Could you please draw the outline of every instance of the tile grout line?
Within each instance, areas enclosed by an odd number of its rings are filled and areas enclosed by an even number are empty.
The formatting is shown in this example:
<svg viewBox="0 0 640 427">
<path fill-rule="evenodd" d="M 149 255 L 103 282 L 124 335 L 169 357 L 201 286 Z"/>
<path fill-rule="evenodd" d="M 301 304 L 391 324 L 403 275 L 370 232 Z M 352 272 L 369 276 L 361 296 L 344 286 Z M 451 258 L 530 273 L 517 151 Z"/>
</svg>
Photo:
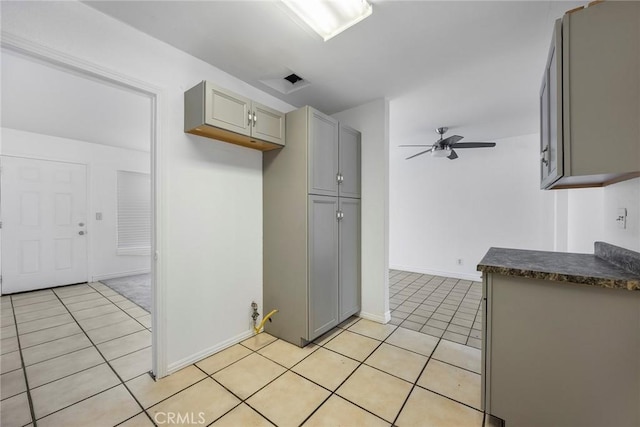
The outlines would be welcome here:
<svg viewBox="0 0 640 427">
<path fill-rule="evenodd" d="M 272 424 L 276 425 L 275 423 L 246 401 L 254 396 L 288 372 L 289 372 L 329 392 L 328 396 L 302 421 L 301 425 L 305 423 L 317 410 L 324 405 L 329 398 L 335 394 L 335 390 L 338 390 L 355 372 L 364 362 L 350 357 L 319 344 L 314 341 L 310 342 L 318 347 L 347 358 L 358 363 L 358 366 L 333 390 L 329 389 L 322 385 L 294 371 L 293 368 L 312 355 L 316 350 L 310 353 L 301 359 L 289 368 L 284 365 L 261 354 L 259 351 L 269 346 L 278 341 L 285 341 L 275 337 L 273 341 L 255 350 L 246 346 L 241 343 L 238 344 L 252 351 L 247 355 L 209 375 L 215 382 L 219 384 L 237 398 L 241 400 L 240 404 L 244 403 Z M 229 389 L 214 378 L 214 374 L 223 370 L 254 353 L 284 368 L 284 372 L 277 376 L 255 391 L 245 399 L 238 396 Z M 380 419 L 386 422 L 384 419 L 355 403 L 337 394 L 341 398 Z M 210 425 L 216 422 L 234 409 L 240 405 L 237 405 L 213 421 Z M 365 359 L 365 360 L 383 344 L 380 342 Z M 362 320 L 359 318 L 348 326 L 350 327 Z M 324 344 L 326 344 L 334 339 L 341 334 L 337 334 Z M 343 331 L 348 329 L 335 326 Z M 197 366 L 197 368 L 206 373 L 203 369 Z"/>
<path fill-rule="evenodd" d="M 302 424 L 304 424 L 331 396 L 336 395 L 339 397 L 378 418 L 386 422 L 388 422 L 387 420 L 354 402 L 341 395 L 336 393 L 351 377 L 362 365 L 365 365 L 365 361 L 374 353 L 379 349 L 386 340 L 398 327 L 396 327 L 393 332 L 392 332 L 373 349 L 362 361 L 358 361 L 359 365 L 332 391 L 330 396 L 304 420 Z M 325 348 L 324 345 L 322 347 L 329 351 L 339 354 L 345 357 L 350 357 L 329 348 Z M 350 325 L 350 327 L 358 323 L 358 321 Z M 333 340 L 333 338 L 327 342 L 327 343 Z M 373 339 L 375 338 L 367 337 Z"/>
<path fill-rule="evenodd" d="M 426 324 L 433 318 L 433 314 L 437 314 L 436 311 L 444 304 L 446 300 L 460 284 L 463 280 L 461 279 L 456 279 L 456 283 L 453 284 L 445 296 L 435 308 L 432 314 L 427 318 L 427 322 L 424 323 L 418 332 L 424 333 L 428 335 L 435 336 L 427 332 L 423 332 L 422 330 L 425 326 L 429 326 L 433 328 L 442 330 L 442 334 L 438 338 L 442 337 L 446 332 L 457 333 L 453 331 L 449 331 L 448 328 L 452 323 L 455 316 L 459 311 L 465 301 L 465 299 L 473 287 L 474 281 L 470 281 L 463 296 L 457 304 L 456 309 L 452 315 L 450 320 L 446 322 L 447 324 L 444 329 Z M 437 287 L 430 292 L 428 296 L 423 299 L 423 302 L 413 309 L 408 315 L 408 316 L 401 320 L 398 326 L 400 326 L 412 315 L 413 315 L 420 305 L 424 305 L 424 302 L 446 282 L 446 280 L 451 278 L 442 277 L 444 278 Z M 415 291 L 411 296 L 407 296 L 393 311 L 397 311 L 397 307 L 410 300 L 408 299 L 414 295 L 424 289 L 424 287 L 440 276 L 431 276 L 433 277 L 423 284 L 420 289 Z M 472 325 L 468 328 L 469 332 L 466 337 L 465 342 L 460 344 L 467 345 L 473 326 L 474 321 L 472 321 Z M 403 290 L 407 288 L 423 277 L 428 275 L 423 274 L 405 286 Z M 474 318 L 476 318 L 478 308 L 475 308 Z M 392 287 L 398 285 L 397 284 L 389 285 Z M 405 326 L 405 328 L 410 329 L 409 327 Z M 399 291 L 394 296 L 398 295 Z M 478 301 L 478 306 L 481 304 Z M 453 324 L 457 326 L 460 326 L 454 323 Z M 466 328 L 466 326 L 461 326 Z M 458 333 L 460 335 L 464 335 L 459 333 Z"/>
<path fill-rule="evenodd" d="M 240 400 L 240 403 L 229 410 L 212 421 L 209 425 L 213 424 L 239 406 L 245 404 L 252 410 L 256 412 L 270 423 L 277 427 L 278 425 L 261 412 L 246 402 L 249 399 L 288 372 L 290 370 L 285 367 L 285 371 L 281 373 L 245 398 L 243 398 L 235 393 L 219 381 L 213 378 L 214 373 L 208 374 L 201 368 L 194 364 L 199 369 L 215 382 L 226 390 L 239 400 Z M 226 367 L 214 372 L 216 373 L 221 371 L 241 360 L 245 359 L 253 354 L 256 354 L 272 362 L 278 363 L 257 352 L 266 347 L 279 340 L 277 337 L 275 340 L 261 347 L 257 350 L 250 349 L 240 343 L 237 343 L 250 350 L 251 352 Z"/>
<path fill-rule="evenodd" d="M 109 298 L 109 297 L 103 294 L 100 291 L 89 284 L 89 286 L 109 301 L 134 320 L 146 329 L 150 330 L 150 328 L 148 328 L 139 321 L 124 309 L 119 306 L 116 302 L 112 302 Z M 118 295 L 122 296 L 122 297 L 136 305 L 136 307 L 141 307 L 130 300 L 123 295 L 118 293 Z M 152 313 L 147 312 L 148 316 Z M 105 286 L 102 282 L 96 282 L 102 284 Z M 145 312 L 147 311 L 143 309 Z M 114 292 L 116 291 L 111 290 Z"/>
<path fill-rule="evenodd" d="M 83 327 L 79 324 L 71 312 L 54 290 L 54 293 L 63 304 L 71 316 L 78 325 L 78 326 L 84 333 L 87 338 L 91 343 L 95 349 L 100 355 L 104 360 L 106 364 L 112 371 L 116 377 L 120 382 L 120 384 L 117 384 L 112 387 L 108 388 L 88 397 L 56 411 L 52 412 L 52 414 L 67 408 L 87 399 L 93 397 L 106 391 L 116 387 L 119 385 L 123 385 L 124 387 L 129 393 L 134 400 L 140 407 L 142 411 L 146 413 L 145 409 L 136 397 L 127 386 L 120 376 L 93 341 L 87 334 Z M 52 415 L 50 413 L 46 416 Z M 91 286 L 87 284 L 87 286 Z"/>
<path fill-rule="evenodd" d="M 422 330 L 422 327 L 427 326 L 427 322 L 432 319 L 433 316 L 436 312 L 441 306 L 449 295 L 455 286 L 454 284 L 451 289 L 448 291 L 446 295 L 435 308 L 433 313 L 429 317 L 425 323 L 421 328 Z M 444 282 L 444 280 L 435 290 L 430 293 L 428 297 L 426 297 L 424 301 L 429 298 L 429 296 L 430 296 L 440 288 Z M 415 307 L 410 314 L 411 315 L 419 308 L 417 307 Z M 406 321 L 406 317 L 401 324 L 397 326 L 401 326 L 404 321 Z M 459 281 L 459 280 L 455 283 L 457 284 Z M 418 304 L 419 307 L 422 304 Z M 447 323 L 450 324 L 450 321 Z M 446 329 L 443 331 L 446 332 Z M 417 332 L 421 332 L 422 333 L 421 331 L 417 331 Z M 435 277 L 439 277 L 441 276 L 437 276 Z M 409 329 L 411 328 L 407 328 L 405 329 Z M 437 319 L 436 319 L 434 320 L 439 320 Z"/>
<path fill-rule="evenodd" d="M 354 370 L 336 389 L 337 391 L 361 365 L 365 365 L 371 368 L 413 385 L 405 401 L 401 407 L 396 417 L 392 423 L 394 425 L 413 390 L 415 386 L 441 396 L 447 399 L 468 407 L 479 412 L 483 412 L 483 411 L 470 405 L 438 392 L 419 385 L 417 383 L 420 379 L 424 371 L 431 360 L 435 360 L 453 367 L 478 375 L 478 373 L 474 371 L 461 367 L 434 357 L 435 351 L 442 341 L 446 341 L 461 345 L 465 344 L 456 343 L 443 338 L 430 336 L 433 338 L 437 339 L 437 341 L 429 356 L 387 342 L 388 338 L 402 326 L 396 326 L 396 328 L 370 353 Z M 424 365 L 416 379 L 413 383 L 397 376 L 391 373 L 365 363 L 369 358 L 383 343 L 427 358 Z M 386 420 L 368 410 L 338 394 L 338 396 L 383 420 L 387 422 Z M 339 354 L 350 359 L 355 360 L 332 349 L 326 348 L 326 350 Z M 346 329 L 353 333 L 373 339 L 375 338 Z M 415 332 L 419 332 L 406 328 L 402 328 Z"/>
<path fill-rule="evenodd" d="M 469 333 L 465 342 L 465 345 L 468 345 L 469 340 L 471 337 L 471 333 L 474 328 L 473 327 L 477 318 L 481 305 L 479 302 L 477 310 L 476 308 L 476 313 L 473 320 L 470 328 L 469 329 Z M 462 301 L 464 301 L 464 298 L 466 298 L 473 286 L 473 281 L 472 281 Z"/>
<path fill-rule="evenodd" d="M 50 340 L 24 347 L 24 349 L 30 349 L 37 346 L 50 343 L 56 341 L 60 339 L 67 338 L 73 336 L 82 334 L 82 332 L 77 332 L 72 334 L 57 338 L 52 339 Z M 49 329 L 53 329 L 51 328 L 46 328 Z M 61 325 L 59 326 L 63 326 L 65 325 Z M 35 331 L 38 332 L 40 331 Z M 23 334 L 26 335 L 28 334 Z M 41 362 L 36 362 L 39 363 Z"/>
<path fill-rule="evenodd" d="M 397 425 L 398 419 L 403 410 L 417 385 L 417 383 L 423 374 L 438 346 L 442 340 L 442 338 L 438 338 L 438 340 L 436 344 L 428 357 L 426 362 L 416 379 L 413 383 L 411 388 L 399 410 L 391 424 L 393 426 Z"/>
<path fill-rule="evenodd" d="M 319 386 L 330 392 L 329 396 L 319 405 L 301 422 L 300 426 L 304 425 L 309 420 L 331 397 L 335 395 L 356 406 L 382 420 L 386 422 L 383 418 L 375 414 L 368 410 L 336 393 L 352 376 L 364 363 L 383 343 L 385 341 L 380 341 L 378 345 L 361 361 L 359 361 L 329 348 L 326 348 L 325 345 L 334 340 L 338 336 L 348 329 L 344 329 L 341 333 L 333 337 L 322 345 L 318 345 L 326 350 L 327 350 L 356 361 L 359 363 L 352 372 L 348 374 L 345 378 L 334 390 L 330 390 L 323 386 L 293 371 L 296 374 L 318 386 Z M 358 323 L 361 320 L 359 320 L 349 325 L 350 327 Z M 294 367 L 301 362 L 300 360 Z"/>
<path fill-rule="evenodd" d="M 332 337 L 322 345 L 314 343 L 318 348 L 322 348 L 333 353 L 338 354 L 351 360 L 355 360 L 359 364 L 353 370 L 333 391 L 294 371 L 293 368 L 312 355 L 317 349 L 313 351 L 295 363 L 290 368 L 258 352 L 268 347 L 278 341 L 279 339 L 277 338 L 263 346 L 254 350 L 249 347 L 250 353 L 242 357 L 236 361 L 208 375 L 203 369 L 195 364 L 199 362 L 192 363 L 195 367 L 206 375 L 206 377 L 182 389 L 168 397 L 150 406 L 151 407 L 157 405 L 162 402 L 205 380 L 207 376 L 220 385 L 234 396 L 240 400 L 240 402 L 228 411 L 213 421 L 212 424 L 216 422 L 230 412 L 244 403 L 248 405 L 250 408 L 268 421 L 273 424 L 273 422 L 252 406 L 247 403 L 247 400 L 254 396 L 268 386 L 281 377 L 289 371 L 293 374 L 308 381 L 317 386 L 329 392 L 329 396 L 322 401 L 308 416 L 304 419 L 303 424 L 317 412 L 334 394 L 361 409 L 385 421 L 384 419 L 353 402 L 337 394 L 337 390 L 363 365 L 365 365 L 380 372 L 385 373 L 395 378 L 411 383 L 408 381 L 383 370 L 369 365 L 365 363 L 381 346 L 401 325 L 394 325 L 395 327 L 391 333 L 387 335 L 387 337 L 380 341 L 374 349 L 361 361 L 352 358 L 329 348 L 324 347 L 336 338 L 342 333 L 347 330 L 352 333 L 372 339 L 376 338 L 348 329 L 358 323 L 362 319 L 358 318 L 356 321 L 343 328 L 338 326 L 337 327 L 342 331 Z M 255 353 L 264 358 L 282 367 L 286 370 L 250 395 L 245 399 L 240 398 L 237 396 L 223 385 L 213 378 L 214 374 L 223 370 L 245 358 Z M 417 385 L 417 382 L 421 377 L 429 362 L 433 359 L 433 355 L 440 342 L 447 339 L 440 337 L 432 337 L 437 339 L 436 345 L 435 345 L 433 350 L 424 365 L 405 400 L 394 420 L 396 422 L 410 396 L 416 386 L 425 389 L 424 387 Z M 134 415 L 121 422 L 122 423 L 140 415 L 143 411 L 150 418 L 151 418 L 147 411 L 140 403 L 126 386 L 124 382 L 111 365 L 111 364 L 97 348 L 97 345 L 88 336 L 85 330 L 81 327 L 82 332 L 87 336 L 93 346 L 99 353 L 104 360 L 114 372 L 120 381 L 134 398 L 142 409 L 142 412 L 134 414 Z M 460 280 L 448 290 L 445 297 L 438 305 L 436 309 L 442 306 L 445 302 L 447 297 L 455 290 Z M 469 292 L 473 286 L 473 281 L 467 289 L 463 297 L 457 305 L 456 312 L 457 312 Z M 453 401 L 469 407 L 477 411 L 477 409 L 451 398 L 434 391 L 430 390 L 429 391 Z M 54 294 L 60 301 L 78 325 L 79 325 L 73 314 L 61 299 L 60 296 L 54 293 Z M 125 311 L 126 314 L 141 324 L 137 319 L 106 297 L 107 300 L 118 307 L 121 311 Z M 77 402 L 69 406 L 72 406 L 82 401 L 90 398 L 107 390 L 117 387 L 119 384 L 116 385 Z M 404 299 L 406 301 L 420 291 L 428 283 L 423 284 L 421 288 L 417 289 L 409 296 Z M 429 294 L 429 296 L 438 290 L 444 283 L 443 281 L 433 290 Z M 395 345 L 387 343 L 387 344 L 407 351 L 411 351 Z M 466 368 L 461 368 L 447 362 L 441 361 L 442 362 L 461 369 L 465 369 Z M 409 284 L 405 286 L 405 289 L 421 277 L 420 275 L 419 277 Z M 98 293 L 104 296 L 99 290 L 88 285 Z M 477 310 L 473 321 L 475 321 L 480 312 Z M 420 305 L 420 304 L 412 310 L 412 313 L 416 311 Z M 137 331 L 132 333 L 124 335 L 125 336 L 131 335 L 141 331 Z M 24 371 L 24 360 L 23 362 L 23 372 L 26 377 L 26 371 Z M 146 374 L 144 373 L 133 378 L 137 378 Z M 120 338 L 119 337 L 106 341 L 107 342 Z M 245 348 L 248 348 L 241 343 L 236 343 L 241 345 Z M 126 355 L 122 355 L 113 360 L 126 356 Z M 35 423 L 35 416 L 33 413 L 32 415 Z M 423 299 L 423 303 L 428 297 L 428 296 Z M 148 329 L 143 325 L 143 330 Z M 452 325 L 451 320 L 447 324 Z M 127 354 L 133 353 L 140 350 L 135 350 L 135 351 Z M 17 322 L 14 327 L 17 329 Z M 418 354 L 425 356 L 420 353 L 412 352 Z M 14 311 L 14 321 L 16 315 Z M 73 350 L 75 351 L 79 351 L 83 349 Z M 66 407 L 59 410 L 59 411 L 69 407 Z M 409 327 L 405 329 L 411 330 Z M 50 358 L 45 360 L 51 360 Z M 56 357 L 63 356 L 61 355 Z M 40 363 L 45 361 L 41 361 Z"/>
<path fill-rule="evenodd" d="M 37 422 L 36 420 L 34 407 L 28 380 L 24 358 L 22 353 L 22 349 L 20 343 L 20 335 L 19 333 L 15 310 L 13 304 L 13 298 L 14 297 L 10 296 L 12 314 L 13 314 L 15 324 L 14 325 L 16 332 L 16 339 L 18 343 L 18 349 L 21 361 L 21 366 L 25 382 L 26 394 L 27 396 L 30 413 L 32 420 L 33 426 L 37 427 Z"/>
<path fill-rule="evenodd" d="M 85 347 L 79 348 L 44 359 L 26 366 L 33 366 L 64 356 L 89 348 L 93 346 L 96 347 L 100 345 L 114 341 L 118 339 L 133 335 L 140 332 L 149 331 L 143 327 L 143 329 L 122 335 L 96 344 L 89 337 L 85 330 L 81 329 L 81 332 L 69 335 L 33 345 L 28 347 L 24 347 L 25 350 L 29 350 L 41 345 L 49 344 L 53 342 L 73 337 L 79 335 L 83 335 L 90 339 L 91 343 Z M 110 360 L 115 360 L 132 354 L 138 351 L 143 350 L 151 346 L 147 346 L 121 355 L 120 355 Z M 106 327 L 117 325 L 118 323 L 115 324 L 103 326 Z"/>
</svg>

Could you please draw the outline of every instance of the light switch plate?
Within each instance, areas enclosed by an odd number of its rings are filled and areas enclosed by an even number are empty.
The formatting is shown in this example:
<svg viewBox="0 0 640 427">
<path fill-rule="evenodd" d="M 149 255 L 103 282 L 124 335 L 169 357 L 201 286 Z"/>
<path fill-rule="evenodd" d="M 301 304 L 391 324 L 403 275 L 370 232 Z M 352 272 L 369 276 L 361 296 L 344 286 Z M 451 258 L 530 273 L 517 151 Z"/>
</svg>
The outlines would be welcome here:
<svg viewBox="0 0 640 427">
<path fill-rule="evenodd" d="M 617 214 L 616 221 L 618 224 L 618 228 L 625 229 L 626 229 L 626 226 L 627 212 L 626 208 L 618 208 Z"/>
</svg>

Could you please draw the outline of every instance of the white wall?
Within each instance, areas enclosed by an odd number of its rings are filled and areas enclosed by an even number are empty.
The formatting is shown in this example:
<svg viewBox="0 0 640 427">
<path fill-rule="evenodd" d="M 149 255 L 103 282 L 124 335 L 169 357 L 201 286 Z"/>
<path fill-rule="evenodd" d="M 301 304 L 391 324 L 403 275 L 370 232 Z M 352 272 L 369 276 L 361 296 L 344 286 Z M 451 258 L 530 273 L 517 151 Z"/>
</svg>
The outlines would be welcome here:
<svg viewBox="0 0 640 427">
<path fill-rule="evenodd" d="M 592 253 L 594 241 L 602 241 L 636 251 L 640 251 L 640 178 L 638 178 L 600 188 L 560 190 L 558 196 L 566 198 L 566 205 L 556 210 L 556 214 L 560 217 L 566 216 L 567 220 L 560 237 L 566 239 L 566 248 L 567 252 Z M 627 208 L 627 224 L 626 229 L 620 229 L 616 220 L 618 213 L 618 208 Z"/>
<path fill-rule="evenodd" d="M 93 281 L 113 277 L 118 277 L 150 271 L 150 256 L 116 255 L 117 239 L 117 192 L 116 171 L 121 170 L 150 173 L 150 157 L 149 153 L 56 137 L 6 128 L 1 129 L 2 144 L 0 154 L 14 156 L 78 163 L 87 165 L 87 185 L 89 190 L 87 223 L 88 227 L 89 279 Z M 99 221 L 95 219 L 95 212 L 103 213 L 103 220 Z"/>
<path fill-rule="evenodd" d="M 584 253 L 593 253 L 594 249 L 594 241 L 599 241 L 604 239 L 603 207 L 604 193 L 602 188 L 586 188 L 582 189 L 557 190 L 567 192 L 567 252 Z"/>
<path fill-rule="evenodd" d="M 164 162 L 161 166 L 163 213 L 165 223 L 159 231 L 166 245 L 160 255 L 166 284 L 166 317 L 167 363 L 170 372 L 250 335 L 250 303 L 254 300 L 262 306 L 262 154 L 257 151 L 183 133 L 183 92 L 205 79 L 281 111 L 290 111 L 292 107 L 193 57 L 78 2 L 2 2 L 2 31 L 6 32 L 157 87 L 162 91 L 164 104 L 159 106 L 161 116 L 160 139 Z"/>
<path fill-rule="evenodd" d="M 360 316 L 369 319 L 385 323 L 390 320 L 388 288 L 389 232 L 389 104 L 386 99 L 380 99 L 333 115 L 337 119 L 362 132 L 361 175 L 361 236 L 362 306 Z"/>
<path fill-rule="evenodd" d="M 609 243 L 629 249 L 640 252 L 640 178 L 635 179 L 611 185 L 603 188 L 604 197 L 603 204 L 603 240 Z M 626 229 L 619 228 L 618 224 L 615 220 L 618 214 L 618 208 L 627 208 L 627 224 Z"/>
<path fill-rule="evenodd" d="M 526 135 L 498 140 L 495 148 L 458 150 L 459 159 L 434 158 L 428 155 L 406 160 L 416 149 L 396 147 L 403 142 L 392 142 L 390 162 L 390 264 L 391 268 L 459 278 L 480 279 L 476 266 L 490 247 L 502 247 L 543 250 L 552 250 L 554 241 L 554 194 L 539 190 L 538 151 L 538 135 Z M 464 260 L 462 265 L 457 264 L 458 259 Z"/>
</svg>

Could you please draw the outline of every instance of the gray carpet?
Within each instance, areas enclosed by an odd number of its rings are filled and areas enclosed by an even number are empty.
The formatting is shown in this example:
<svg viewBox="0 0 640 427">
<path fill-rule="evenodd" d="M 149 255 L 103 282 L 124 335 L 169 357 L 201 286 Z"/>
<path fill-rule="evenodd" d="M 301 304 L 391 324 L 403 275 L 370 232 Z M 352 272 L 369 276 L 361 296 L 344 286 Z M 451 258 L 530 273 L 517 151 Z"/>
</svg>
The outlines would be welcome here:
<svg viewBox="0 0 640 427">
<path fill-rule="evenodd" d="M 136 275 L 106 280 L 101 280 L 102 283 L 140 306 L 147 311 L 151 313 L 151 283 L 150 274 L 139 274 L 141 275 Z"/>
</svg>

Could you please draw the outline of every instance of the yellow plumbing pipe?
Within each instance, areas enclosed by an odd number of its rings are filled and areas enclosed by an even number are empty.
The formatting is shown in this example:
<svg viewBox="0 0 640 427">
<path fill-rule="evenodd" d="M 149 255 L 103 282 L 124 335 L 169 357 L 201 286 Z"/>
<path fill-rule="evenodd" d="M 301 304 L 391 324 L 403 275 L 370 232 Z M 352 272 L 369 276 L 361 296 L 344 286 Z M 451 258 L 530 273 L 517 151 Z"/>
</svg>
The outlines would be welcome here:
<svg viewBox="0 0 640 427">
<path fill-rule="evenodd" d="M 256 334 L 260 333 L 263 328 L 266 321 L 273 315 L 279 311 L 276 309 L 274 309 L 263 318 L 260 324 L 256 328 L 254 325 L 254 330 L 255 334 Z"/>
</svg>

